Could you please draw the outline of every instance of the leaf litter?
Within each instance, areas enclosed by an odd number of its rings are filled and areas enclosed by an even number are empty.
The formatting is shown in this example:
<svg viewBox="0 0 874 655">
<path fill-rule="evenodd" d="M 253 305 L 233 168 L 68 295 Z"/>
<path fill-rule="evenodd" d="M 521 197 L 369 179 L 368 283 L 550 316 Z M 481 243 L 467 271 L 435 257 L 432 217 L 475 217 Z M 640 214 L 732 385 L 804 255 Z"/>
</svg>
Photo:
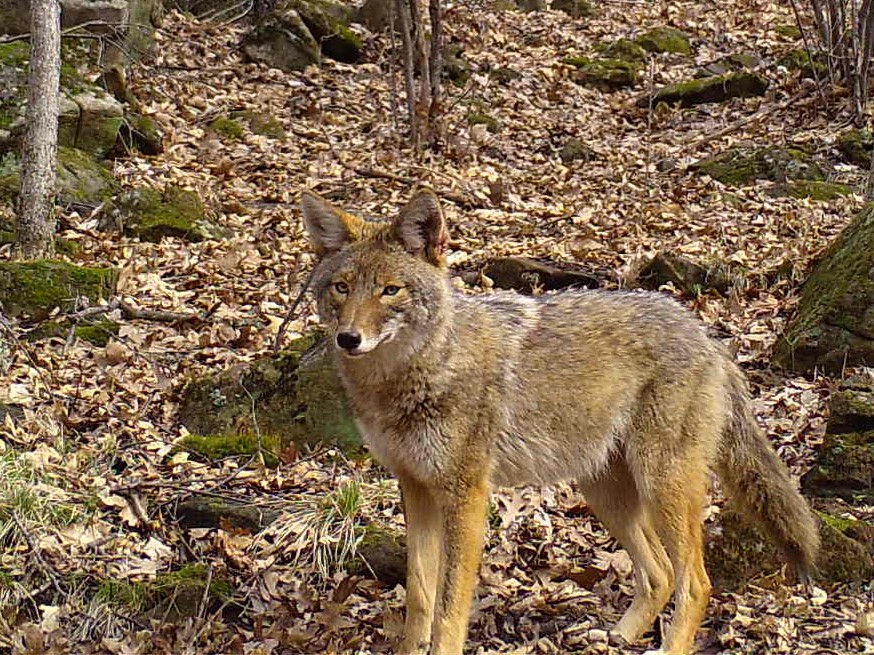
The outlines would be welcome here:
<svg viewBox="0 0 874 655">
<path fill-rule="evenodd" d="M 16 653 L 385 652 L 396 643 L 403 624 L 404 589 L 348 574 L 331 562 L 371 524 L 403 528 L 396 484 L 371 462 L 351 462 L 329 449 L 293 459 L 275 469 L 231 459 L 204 464 L 173 453 L 186 431 L 176 420 L 178 393 L 187 378 L 247 362 L 267 351 L 312 262 L 296 208 L 298 190 L 311 187 L 371 216 L 389 217 L 410 191 L 405 183 L 361 175 L 362 170 L 388 171 L 470 199 L 470 208 L 444 203 L 452 228 L 452 264 L 473 270 L 494 255 L 523 255 L 592 266 L 622 286 L 644 257 L 669 249 L 701 261 L 728 261 L 745 271 L 744 280 L 726 297 L 703 295 L 690 305 L 736 352 L 756 388 L 756 413 L 796 476 L 806 470 L 823 435 L 831 382 L 823 377 L 775 379 L 766 372 L 768 353 L 797 303 L 799 285 L 814 260 L 862 204 L 858 195 L 832 204 L 772 196 L 766 181 L 738 190 L 683 172 L 686 164 L 736 145 L 781 145 L 802 139 L 827 153 L 837 131 L 809 95 L 790 103 L 803 84 L 789 73 L 770 70 L 772 86 L 764 97 L 685 109 L 639 110 L 634 105 L 644 88 L 685 79 L 700 65 L 741 50 L 772 62 L 795 45 L 775 28 L 794 22 L 790 9 L 777 3 L 754 0 L 719 8 L 691 2 L 599 2 L 594 17 L 576 21 L 559 12 L 516 13 L 487 2 L 447 3 L 446 31 L 474 70 L 463 89 L 448 86 L 441 151 L 414 155 L 405 142 L 388 39 L 366 34 L 368 59 L 355 67 L 325 60 L 322 67 L 291 75 L 239 60 L 237 26 L 205 24 L 178 13 L 167 15 L 153 56 L 134 69 L 131 80 L 143 110 L 168 134 L 165 154 L 116 161 L 114 172 L 125 188 L 178 186 L 195 191 L 234 236 L 220 241 L 144 243 L 96 232 L 96 218 L 69 212 L 61 235 L 80 245 L 74 261 L 121 267 L 119 291 L 135 307 L 207 316 L 200 323 L 161 323 L 108 314 L 123 325 L 103 348 L 70 338 L 25 342 L 26 324 L 3 323 L 4 340 L 11 342 L 1 401 L 21 407 L 20 416 L 6 415 L 0 443 L 0 648 Z M 572 487 L 500 490 L 494 495 L 492 520 L 468 645 L 471 653 L 641 652 L 658 642 L 655 636 L 622 651 L 608 642 L 606 631 L 628 604 L 633 588 L 628 558 L 592 516 Z M 872 591 L 806 591 L 764 581 L 733 594 L 716 589 L 698 645 L 708 653 L 874 653 L 871 631 Z M 667 23 L 694 34 L 695 56 L 655 55 L 639 88 L 609 94 L 573 83 L 564 56 L 592 53 L 596 44 Z M 106 593 L 111 582 L 136 585 L 194 562 L 206 563 L 209 580 L 231 580 L 232 594 L 213 598 L 207 586 L 193 616 L 137 615 Z M 235 529 L 184 529 L 174 521 L 173 506 L 196 492 L 284 512 L 274 525 L 258 535 Z M 231 141 L 208 127 L 211 119 L 240 109 L 265 113 L 283 125 L 284 139 L 250 133 Z M 324 530 L 327 498 L 352 484 L 362 491 L 353 512 L 331 514 L 338 530 Z M 592 147 L 590 161 L 565 165 L 557 153 L 571 136 Z M 285 337 L 304 333 L 318 323 L 311 302 L 303 302 Z M 484 107 L 499 122 L 496 134 L 468 123 L 467 115 Z M 761 112 L 769 116 L 712 139 L 706 137 Z M 502 84 L 489 73 L 501 66 L 519 76 Z M 859 182 L 864 173 L 844 166 L 840 181 Z M 768 285 L 766 275 L 788 265 L 789 274 Z M 716 497 L 707 516 L 717 515 L 723 501 Z M 323 550 L 305 550 L 309 538 Z"/>
</svg>

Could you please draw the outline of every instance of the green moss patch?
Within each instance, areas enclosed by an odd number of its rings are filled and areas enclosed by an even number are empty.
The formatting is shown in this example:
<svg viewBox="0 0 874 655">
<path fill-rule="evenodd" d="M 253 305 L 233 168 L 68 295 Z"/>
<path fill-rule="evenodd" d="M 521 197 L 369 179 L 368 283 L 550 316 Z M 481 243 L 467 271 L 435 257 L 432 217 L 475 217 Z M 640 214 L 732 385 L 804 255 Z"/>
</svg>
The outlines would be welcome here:
<svg viewBox="0 0 874 655">
<path fill-rule="evenodd" d="M 283 448 L 291 443 L 300 446 L 327 444 L 339 447 L 350 456 L 359 456 L 363 453 L 362 443 L 348 409 L 335 366 L 321 341 L 315 335 L 295 340 L 281 354 L 260 358 L 241 370 L 237 368 L 218 374 L 190 380 L 183 391 L 180 406 L 180 421 L 194 434 L 221 434 L 256 431 L 252 421 L 253 409 L 258 418 L 258 429 L 263 433 L 279 435 Z"/>
<path fill-rule="evenodd" d="M 240 434 L 190 435 L 183 438 L 178 445 L 178 450 L 184 450 L 199 456 L 208 461 L 215 461 L 233 457 L 252 458 L 261 455 L 266 466 L 274 467 L 279 464 L 280 440 L 277 435 L 257 435 L 250 432 Z"/>
<path fill-rule="evenodd" d="M 748 72 L 736 72 L 719 76 L 699 78 L 675 84 L 668 85 L 658 90 L 652 97 L 646 96 L 638 101 L 638 106 L 645 107 L 652 103 L 665 102 L 669 104 L 677 103 L 684 107 L 689 107 L 701 104 L 723 102 L 732 98 L 743 98 L 763 95 L 769 85 L 768 80 L 760 75 Z"/>
<path fill-rule="evenodd" d="M 95 594 L 97 599 L 108 604 L 123 607 L 139 615 L 147 614 L 167 620 L 176 621 L 201 615 L 204 609 L 213 609 L 233 594 L 234 589 L 228 578 L 223 576 L 211 575 L 203 564 L 189 564 L 175 571 L 158 574 L 154 580 L 142 581 L 106 580 L 100 585 Z M 201 608 L 205 598 L 208 608 Z"/>
<path fill-rule="evenodd" d="M 656 53 L 672 53 L 684 55 L 692 55 L 692 50 L 690 40 L 688 35 L 678 29 L 669 27 L 656 27 L 637 37 L 634 41 L 646 51 Z"/>
<path fill-rule="evenodd" d="M 473 112 L 468 115 L 467 120 L 470 125 L 484 125 L 488 132 L 494 133 L 498 131 L 500 126 L 498 119 L 488 114 L 481 112 Z"/>
<path fill-rule="evenodd" d="M 637 64 L 642 66 L 647 61 L 647 51 L 634 41 L 626 38 L 621 38 L 612 42 L 596 45 L 595 50 L 603 57 L 609 59 L 616 59 Z"/>
<path fill-rule="evenodd" d="M 825 79 L 828 74 L 828 65 L 824 56 L 818 53 L 811 57 L 810 53 L 805 49 L 796 49 L 791 51 L 779 59 L 777 64 L 791 70 L 798 71 L 801 77 L 813 79 Z"/>
<path fill-rule="evenodd" d="M 27 334 L 27 340 L 35 341 L 53 338 L 60 338 L 65 339 L 69 336 L 71 328 L 76 338 L 99 347 L 105 346 L 113 336 L 117 336 L 120 328 L 120 323 L 106 319 L 73 326 L 69 321 L 56 321 L 45 323 Z"/>
<path fill-rule="evenodd" d="M 843 197 L 852 193 L 852 189 L 849 185 L 816 180 L 798 180 L 782 185 L 778 185 L 775 190 L 780 195 L 785 195 L 796 198 L 807 198 L 820 201 L 831 201 Z"/>
<path fill-rule="evenodd" d="M 850 128 L 839 134 L 836 143 L 838 150 L 845 161 L 865 169 L 870 169 L 872 165 L 872 152 L 874 152 L 874 132 L 869 129 Z"/>
<path fill-rule="evenodd" d="M 236 119 L 225 116 L 221 116 L 216 118 L 210 123 L 210 127 L 216 132 L 227 139 L 238 140 L 244 136 L 244 128 Z"/>
<path fill-rule="evenodd" d="M 277 118 L 266 113 L 248 110 L 231 112 L 232 119 L 245 122 L 253 133 L 275 139 L 282 139 L 286 137 L 286 132 L 281 122 Z"/>
<path fill-rule="evenodd" d="M 110 170 L 97 162 L 85 152 L 74 148 L 62 146 L 58 149 L 56 172 L 58 189 L 57 203 L 61 204 L 80 203 L 91 205 L 98 205 L 116 192 L 118 185 Z M 19 194 L 21 167 L 18 159 L 13 153 L 9 153 L 0 160 L 0 202 L 12 203 Z"/>
<path fill-rule="evenodd" d="M 66 311 L 74 310 L 79 298 L 86 297 L 93 301 L 110 297 L 114 294 L 118 275 L 117 268 L 82 267 L 59 261 L 43 260 L 31 262 L 0 262 L 0 299 L 6 312 L 12 316 L 29 316 L 36 319 L 44 319 L 56 308 Z"/>
<path fill-rule="evenodd" d="M 568 57 L 562 61 L 576 68 L 573 80 L 579 84 L 590 85 L 608 89 L 613 89 L 634 86 L 638 81 L 638 65 L 634 62 L 625 61 L 620 59 L 580 57 Z"/>
<path fill-rule="evenodd" d="M 818 452 L 815 464 L 802 479 L 802 486 L 805 492 L 822 497 L 838 497 L 850 502 L 859 501 L 870 502 L 874 501 L 874 431 L 860 433 L 828 434 Z"/>
<path fill-rule="evenodd" d="M 103 218 L 100 224 L 102 229 L 119 229 L 127 235 L 139 238 L 146 241 L 158 242 L 165 237 L 176 237 L 195 242 L 227 236 L 228 232 L 207 219 L 204 207 L 197 194 L 192 191 L 169 185 L 163 193 L 150 189 L 138 189 L 124 192 L 105 205 Z"/>
<path fill-rule="evenodd" d="M 764 148 L 752 149 L 736 148 L 699 161 L 692 165 L 690 169 L 707 175 L 727 185 L 742 186 L 759 179 L 781 182 L 787 180 L 824 182 L 829 171 L 823 163 L 817 161 L 805 151 L 797 148 Z"/>
<path fill-rule="evenodd" d="M 778 367 L 803 373 L 811 371 L 815 368 L 838 374 L 848 366 L 874 364 L 874 281 L 870 273 L 874 268 L 874 205 L 869 204 L 863 209 L 820 258 L 802 289 L 800 302 L 795 316 L 776 345 L 773 363 Z"/>
</svg>

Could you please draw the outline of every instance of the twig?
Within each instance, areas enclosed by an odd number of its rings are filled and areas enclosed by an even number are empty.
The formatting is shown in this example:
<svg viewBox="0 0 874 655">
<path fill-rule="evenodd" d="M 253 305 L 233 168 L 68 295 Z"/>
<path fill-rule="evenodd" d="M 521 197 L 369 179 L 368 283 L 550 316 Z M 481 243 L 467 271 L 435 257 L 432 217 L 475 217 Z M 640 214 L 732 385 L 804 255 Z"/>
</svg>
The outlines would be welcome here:
<svg viewBox="0 0 874 655">
<path fill-rule="evenodd" d="M 20 521 L 16 513 L 14 511 L 11 516 L 13 521 L 26 541 L 30 549 L 34 560 L 38 566 L 49 578 L 56 591 L 62 596 L 65 594 L 60 582 L 60 579 L 57 573 L 43 558 L 38 548 L 38 545 L 26 528 Z"/>
<path fill-rule="evenodd" d="M 272 346 L 273 352 L 278 352 L 280 348 L 284 335 L 288 325 L 292 320 L 299 305 L 302 301 L 312 281 L 315 270 L 314 267 L 308 274 L 298 294 L 290 306 L 278 330 Z"/>
<path fill-rule="evenodd" d="M 123 300 L 119 300 L 119 306 L 125 318 L 174 323 L 179 323 L 205 321 L 216 309 L 212 308 L 205 314 L 199 314 L 159 310 L 140 309 Z"/>
</svg>

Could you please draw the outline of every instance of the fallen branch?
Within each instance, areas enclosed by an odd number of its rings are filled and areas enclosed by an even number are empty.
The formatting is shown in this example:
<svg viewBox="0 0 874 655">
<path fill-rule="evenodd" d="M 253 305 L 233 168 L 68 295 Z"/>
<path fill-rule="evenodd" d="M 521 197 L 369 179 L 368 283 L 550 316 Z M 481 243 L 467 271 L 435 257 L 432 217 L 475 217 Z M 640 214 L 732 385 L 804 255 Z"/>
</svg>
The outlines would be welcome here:
<svg viewBox="0 0 874 655">
<path fill-rule="evenodd" d="M 298 294 L 290 306 L 277 332 L 272 348 L 274 352 L 278 352 L 280 348 L 283 337 L 288 325 L 293 318 L 298 307 L 306 293 L 311 283 L 315 269 L 314 267 L 309 273 Z"/>
<path fill-rule="evenodd" d="M 356 166 L 348 164 L 341 160 L 341 163 L 350 170 L 364 177 L 390 180 L 410 186 L 417 186 L 421 181 L 412 178 L 377 169 Z M 467 208 L 480 208 L 484 206 L 481 203 L 471 198 L 464 195 L 449 191 L 444 191 L 437 189 L 433 189 L 435 193 L 439 196 Z"/>
</svg>

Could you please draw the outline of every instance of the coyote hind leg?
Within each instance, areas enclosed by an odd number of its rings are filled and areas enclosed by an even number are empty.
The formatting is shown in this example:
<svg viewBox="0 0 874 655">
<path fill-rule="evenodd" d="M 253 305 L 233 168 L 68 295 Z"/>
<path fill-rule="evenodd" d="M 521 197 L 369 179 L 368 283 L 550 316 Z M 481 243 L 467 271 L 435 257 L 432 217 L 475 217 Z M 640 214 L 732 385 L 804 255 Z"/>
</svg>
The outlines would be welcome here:
<svg viewBox="0 0 874 655">
<path fill-rule="evenodd" d="M 672 591 L 673 574 L 671 564 L 656 530 L 654 522 L 641 498 L 632 475 L 624 459 L 616 459 L 601 477 L 584 483 L 581 488 L 587 502 L 611 534 L 629 554 L 634 565 L 635 593 L 632 603 L 611 632 L 627 643 L 634 643 L 648 630 L 669 599 Z"/>
</svg>

